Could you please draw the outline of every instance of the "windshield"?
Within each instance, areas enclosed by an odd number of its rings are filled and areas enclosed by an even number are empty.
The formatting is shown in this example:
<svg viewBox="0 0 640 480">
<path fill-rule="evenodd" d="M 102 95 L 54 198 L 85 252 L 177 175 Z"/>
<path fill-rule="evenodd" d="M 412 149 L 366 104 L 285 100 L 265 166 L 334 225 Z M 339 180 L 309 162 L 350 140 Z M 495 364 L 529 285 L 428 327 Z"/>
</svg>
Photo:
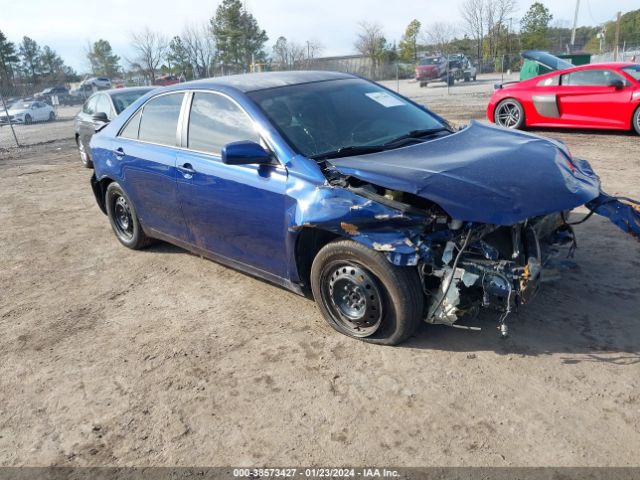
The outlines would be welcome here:
<svg viewBox="0 0 640 480">
<path fill-rule="evenodd" d="M 121 112 L 143 95 L 153 89 L 135 89 L 137 90 L 115 93 L 111 95 L 115 109 L 117 114 L 121 113 Z"/>
<path fill-rule="evenodd" d="M 633 78 L 637 81 L 640 81 L 640 65 L 632 65 L 634 66 L 630 66 L 622 68 L 622 70 Z"/>
<path fill-rule="evenodd" d="M 441 58 L 439 57 L 431 57 L 429 58 L 424 58 L 419 61 L 419 65 L 433 65 L 440 64 L 441 62 Z"/>
<path fill-rule="evenodd" d="M 348 79 L 318 82 L 256 91 L 247 93 L 262 109 L 295 150 L 309 158 L 348 148 L 383 145 L 412 132 L 441 129 L 446 126 L 431 114 L 397 95 L 373 83 L 359 79 Z"/>
<path fill-rule="evenodd" d="M 24 101 L 19 101 L 10 105 L 9 109 L 17 110 L 28 109 L 31 107 L 31 103 L 23 102 Z"/>
</svg>

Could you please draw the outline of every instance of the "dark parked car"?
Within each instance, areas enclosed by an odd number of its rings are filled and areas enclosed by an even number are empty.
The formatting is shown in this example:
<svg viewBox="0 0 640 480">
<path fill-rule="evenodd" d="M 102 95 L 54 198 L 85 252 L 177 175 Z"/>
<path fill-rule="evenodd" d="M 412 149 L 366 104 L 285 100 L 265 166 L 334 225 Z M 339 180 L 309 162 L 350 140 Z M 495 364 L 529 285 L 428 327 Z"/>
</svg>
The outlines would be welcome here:
<svg viewBox="0 0 640 480">
<path fill-rule="evenodd" d="M 575 246 L 566 211 L 581 205 L 607 216 L 623 228 L 640 236 L 640 214 L 630 200 L 620 201 L 601 192 L 598 178 L 586 161 L 574 158 L 562 143 L 528 134 L 473 122 L 460 130 L 453 129 L 444 119 L 408 99 L 367 80 L 346 74 L 327 72 L 276 72 L 242 75 L 179 84 L 150 93 L 136 102 L 91 139 L 91 148 L 95 169 L 91 182 L 98 205 L 108 217 L 118 241 L 132 249 L 142 248 L 159 238 L 303 294 L 311 291 L 328 323 L 342 333 L 374 343 L 395 344 L 408 338 L 422 321 L 458 326 L 457 321 L 485 306 L 500 310 L 499 328 L 506 334 L 506 314 L 530 299 L 538 287 L 546 260 L 561 245 Z"/>
<path fill-rule="evenodd" d="M 48 104 L 53 106 L 54 102 L 53 99 L 54 95 L 57 99 L 58 105 L 72 105 L 77 103 L 73 97 L 70 94 L 68 89 L 62 86 L 58 86 L 56 87 L 52 87 L 45 89 L 41 92 L 35 94 L 34 99 L 45 102 Z"/>
<path fill-rule="evenodd" d="M 81 110 L 77 115 L 74 122 L 75 138 L 79 151 L 82 164 L 88 168 L 92 168 L 93 164 L 89 150 L 89 143 L 96 130 L 101 128 L 112 120 L 125 109 L 143 95 L 152 90 L 152 87 L 132 87 L 130 88 L 124 88 L 99 91 L 90 96 L 84 104 Z"/>
</svg>

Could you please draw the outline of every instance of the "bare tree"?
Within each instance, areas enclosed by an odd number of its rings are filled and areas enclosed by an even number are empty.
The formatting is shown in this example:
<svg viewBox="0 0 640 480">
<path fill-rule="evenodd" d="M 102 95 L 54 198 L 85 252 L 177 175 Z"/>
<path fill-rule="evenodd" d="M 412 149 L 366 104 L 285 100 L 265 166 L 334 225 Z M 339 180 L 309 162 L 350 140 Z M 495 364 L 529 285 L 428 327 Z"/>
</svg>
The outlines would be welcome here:
<svg viewBox="0 0 640 480">
<path fill-rule="evenodd" d="M 316 39 L 306 40 L 307 60 L 310 61 L 321 56 L 324 49 L 323 43 Z"/>
<path fill-rule="evenodd" d="M 436 22 L 431 24 L 425 29 L 426 43 L 433 45 L 440 53 L 445 54 L 449 53 L 449 45 L 456 36 L 457 30 L 453 24 L 445 22 Z"/>
<path fill-rule="evenodd" d="M 503 31 L 507 28 L 505 24 L 507 19 L 515 10 L 517 5 L 515 0 L 485 0 L 484 13 L 485 30 L 487 34 L 488 50 L 489 56 L 497 56 L 501 37 L 507 32 Z"/>
<path fill-rule="evenodd" d="M 485 0 L 464 0 L 460 7 L 460 12 L 463 22 L 464 28 L 466 33 L 477 42 L 477 57 L 481 58 L 483 50 L 483 45 L 485 29 Z"/>
<path fill-rule="evenodd" d="M 464 29 L 467 34 L 477 42 L 477 55 L 480 59 L 485 53 L 485 40 L 488 44 L 487 53 L 490 57 L 498 54 L 500 38 L 504 35 L 505 23 L 509 16 L 514 13 L 517 5 L 516 0 L 465 0 L 460 6 L 460 11 L 463 21 Z"/>
<path fill-rule="evenodd" d="M 181 38 L 186 50 L 196 78 L 204 78 L 210 76 L 210 69 L 215 53 L 214 39 L 210 27 L 204 24 L 199 25 L 195 24 L 189 24 L 184 27 Z"/>
<path fill-rule="evenodd" d="M 355 49 L 364 56 L 370 59 L 371 65 L 371 77 L 374 79 L 378 66 L 384 58 L 386 46 L 386 40 L 383 34 L 381 25 L 374 23 L 362 22 L 359 24 L 360 28 L 355 44 Z"/>
<path fill-rule="evenodd" d="M 169 44 L 168 38 L 164 35 L 158 32 L 152 31 L 146 26 L 142 31 L 131 33 L 131 45 L 135 55 L 133 59 L 128 61 L 130 64 L 139 66 L 140 68 L 148 78 L 152 84 L 155 83 L 155 73 L 161 65 L 167 52 Z"/>
</svg>

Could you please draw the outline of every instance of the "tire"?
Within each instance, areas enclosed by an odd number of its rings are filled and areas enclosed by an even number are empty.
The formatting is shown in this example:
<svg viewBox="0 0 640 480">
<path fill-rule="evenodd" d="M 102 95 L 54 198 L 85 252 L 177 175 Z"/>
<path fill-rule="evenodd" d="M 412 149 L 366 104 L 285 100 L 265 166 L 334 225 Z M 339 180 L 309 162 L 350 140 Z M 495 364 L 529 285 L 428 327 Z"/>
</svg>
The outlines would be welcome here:
<svg viewBox="0 0 640 480">
<path fill-rule="evenodd" d="M 32 117 L 28 114 L 26 115 L 25 116 L 24 123 L 28 125 L 32 124 Z"/>
<path fill-rule="evenodd" d="M 473 79 L 474 83 L 477 79 L 477 75 L 474 75 L 472 79 Z"/>
<path fill-rule="evenodd" d="M 399 267 L 391 264 L 384 255 L 354 241 L 343 239 L 326 244 L 318 253 L 314 259 L 311 271 L 311 286 L 314 297 L 326 321 L 337 331 L 350 337 L 374 344 L 395 345 L 408 339 L 415 331 L 422 320 L 424 305 L 424 296 L 418 274 L 417 269 L 413 267 Z M 344 291 L 344 296 L 337 294 Z"/>
<path fill-rule="evenodd" d="M 471 79 L 469 75 L 465 75 L 464 78 L 464 82 L 470 82 Z"/>
<path fill-rule="evenodd" d="M 49 121 L 51 122 L 55 121 L 56 117 L 55 113 L 54 112 L 50 112 L 49 117 Z"/>
<path fill-rule="evenodd" d="M 423 88 L 427 87 L 428 83 L 429 82 L 420 82 L 420 87 Z"/>
<path fill-rule="evenodd" d="M 114 232 L 119 241 L 125 246 L 135 250 L 144 248 L 152 242 L 152 239 L 145 234 L 138 220 L 134 207 L 129 198 L 118 183 L 114 182 L 108 186 L 105 196 L 105 203 L 107 214 Z"/>
<path fill-rule="evenodd" d="M 633 128 L 638 135 L 640 135 L 640 107 L 639 105 L 636 109 L 632 118 L 632 124 Z"/>
<path fill-rule="evenodd" d="M 507 98 L 498 103 L 494 110 L 494 121 L 496 124 L 506 128 L 515 129 L 520 129 L 524 127 L 525 123 L 525 116 L 523 107 L 518 101 L 512 98 Z"/>
<path fill-rule="evenodd" d="M 455 79 L 451 74 L 447 79 L 447 85 L 449 86 L 453 86 L 455 83 Z"/>
<path fill-rule="evenodd" d="M 90 154 L 87 150 L 82 140 L 78 136 L 76 139 L 82 165 L 86 168 L 93 168 L 93 163 L 91 159 Z"/>
</svg>

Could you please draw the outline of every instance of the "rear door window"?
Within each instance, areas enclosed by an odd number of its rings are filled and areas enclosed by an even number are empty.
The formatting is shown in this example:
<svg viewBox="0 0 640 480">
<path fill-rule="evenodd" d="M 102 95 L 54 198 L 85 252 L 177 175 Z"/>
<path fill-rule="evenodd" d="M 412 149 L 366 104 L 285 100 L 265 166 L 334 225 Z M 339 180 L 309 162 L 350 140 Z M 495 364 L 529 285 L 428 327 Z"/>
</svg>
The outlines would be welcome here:
<svg viewBox="0 0 640 480">
<path fill-rule="evenodd" d="M 176 146 L 176 139 L 177 127 L 184 94 L 183 92 L 173 94 L 163 95 L 151 99 L 144 105 L 140 121 L 138 137 L 139 140 L 168 146 Z"/>
</svg>

